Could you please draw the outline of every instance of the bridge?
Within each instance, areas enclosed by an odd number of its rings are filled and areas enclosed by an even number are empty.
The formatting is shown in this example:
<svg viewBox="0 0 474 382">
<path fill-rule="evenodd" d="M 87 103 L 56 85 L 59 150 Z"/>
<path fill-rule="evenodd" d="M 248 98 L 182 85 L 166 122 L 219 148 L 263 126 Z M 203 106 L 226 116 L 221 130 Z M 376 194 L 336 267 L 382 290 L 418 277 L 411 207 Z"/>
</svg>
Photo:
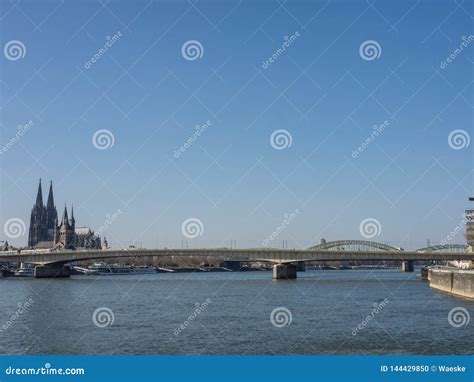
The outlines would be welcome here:
<svg viewBox="0 0 474 382">
<path fill-rule="evenodd" d="M 65 264 L 89 260 L 138 257 L 214 257 L 221 260 L 249 262 L 268 262 L 273 264 L 274 278 L 296 278 L 296 264 L 310 262 L 345 261 L 402 261 L 402 270 L 413 271 L 413 261 L 474 260 L 474 253 L 467 253 L 467 245 L 453 244 L 428 247 L 413 251 L 407 251 L 381 243 L 357 240 L 340 240 L 342 241 L 324 242 L 308 249 L 279 249 L 263 248 L 239 249 L 217 248 L 173 249 L 168 248 L 154 249 L 118 249 L 96 250 L 73 250 L 51 251 L 27 250 L 20 252 L 10 251 L 0 252 L 0 261 L 9 262 L 29 263 L 37 266 L 35 272 L 38 277 L 60 277 Z"/>
</svg>

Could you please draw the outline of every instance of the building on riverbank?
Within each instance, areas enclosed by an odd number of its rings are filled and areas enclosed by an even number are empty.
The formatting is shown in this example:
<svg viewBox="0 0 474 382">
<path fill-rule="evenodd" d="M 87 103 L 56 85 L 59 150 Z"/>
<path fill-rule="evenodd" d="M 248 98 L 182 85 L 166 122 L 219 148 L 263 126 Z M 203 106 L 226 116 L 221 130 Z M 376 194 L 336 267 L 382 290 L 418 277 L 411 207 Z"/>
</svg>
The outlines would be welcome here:
<svg viewBox="0 0 474 382">
<path fill-rule="evenodd" d="M 474 270 L 469 270 L 474 268 L 473 261 L 468 260 L 464 261 L 458 261 L 452 262 L 458 269 L 429 269 L 428 279 L 430 283 L 430 287 L 463 297 L 474 299 Z M 474 246 L 474 209 L 469 209 L 465 211 L 466 231 L 466 237 L 468 245 L 467 252 L 472 254 Z M 474 197 L 469 197 L 469 201 L 474 201 Z"/>
<path fill-rule="evenodd" d="M 28 243 L 28 247 L 40 249 L 50 249 L 54 248 L 69 249 L 81 248 L 96 249 L 101 249 L 102 245 L 100 237 L 93 232 L 89 227 L 76 227 L 73 208 L 71 208 L 71 218 L 68 217 L 68 212 L 65 205 L 61 221 L 58 221 L 58 215 L 54 200 L 52 182 L 50 184 L 48 197 L 46 206 L 43 202 L 41 179 L 40 179 L 35 203 L 31 211 Z"/>
<path fill-rule="evenodd" d="M 466 217 L 466 237 L 468 245 L 470 248 L 469 249 L 472 253 L 474 246 L 474 209 L 469 209 L 465 211 Z M 468 198 L 470 201 L 474 201 L 474 196 Z"/>
</svg>

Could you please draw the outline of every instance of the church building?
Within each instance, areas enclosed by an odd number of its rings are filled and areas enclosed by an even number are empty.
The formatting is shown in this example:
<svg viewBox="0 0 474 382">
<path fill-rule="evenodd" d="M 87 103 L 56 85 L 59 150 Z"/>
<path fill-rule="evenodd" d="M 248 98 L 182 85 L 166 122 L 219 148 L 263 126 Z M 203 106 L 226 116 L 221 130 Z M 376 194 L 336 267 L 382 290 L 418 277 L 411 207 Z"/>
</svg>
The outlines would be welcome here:
<svg viewBox="0 0 474 382">
<path fill-rule="evenodd" d="M 68 212 L 65 205 L 63 213 L 60 223 L 58 220 L 58 216 L 54 200 L 52 182 L 50 184 L 48 197 L 46 207 L 43 202 L 41 179 L 40 180 L 36 200 L 31 212 L 28 243 L 28 247 L 35 248 L 54 248 L 69 249 L 84 248 L 99 249 L 102 247 L 100 237 L 96 235 L 89 227 L 76 227 L 73 208 L 71 208 L 71 218 L 68 217 Z"/>
</svg>

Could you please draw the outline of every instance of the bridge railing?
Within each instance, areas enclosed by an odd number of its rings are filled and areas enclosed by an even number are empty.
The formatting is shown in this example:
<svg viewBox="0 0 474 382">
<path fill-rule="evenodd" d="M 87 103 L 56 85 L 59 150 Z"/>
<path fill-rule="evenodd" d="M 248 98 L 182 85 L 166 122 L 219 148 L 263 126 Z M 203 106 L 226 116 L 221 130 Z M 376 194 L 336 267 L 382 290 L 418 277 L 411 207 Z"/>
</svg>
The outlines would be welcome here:
<svg viewBox="0 0 474 382">
<path fill-rule="evenodd" d="M 67 251 L 61 252 L 19 254 L 15 253 L 0 253 L 0 261 L 12 261 L 41 264 L 54 263 L 64 263 L 98 259 L 137 257 L 149 256 L 154 257 L 168 257 L 172 256 L 183 257 L 206 257 L 211 256 L 223 259 L 243 261 L 297 262 L 302 261 L 340 261 L 344 260 L 357 261 L 375 261 L 434 260 L 474 260 L 474 254 L 461 253 L 402 251 L 388 251 L 384 250 L 374 251 L 337 251 L 328 249 L 310 250 L 288 250 L 266 249 L 224 249 L 154 249 L 112 250 Z"/>
</svg>

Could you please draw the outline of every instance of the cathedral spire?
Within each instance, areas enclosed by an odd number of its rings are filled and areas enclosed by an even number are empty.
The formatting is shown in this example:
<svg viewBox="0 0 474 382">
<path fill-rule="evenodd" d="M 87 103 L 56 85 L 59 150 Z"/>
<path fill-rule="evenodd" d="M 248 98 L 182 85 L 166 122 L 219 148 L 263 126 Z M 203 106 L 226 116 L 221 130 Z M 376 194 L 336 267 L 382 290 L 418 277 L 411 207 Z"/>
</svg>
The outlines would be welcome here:
<svg viewBox="0 0 474 382">
<path fill-rule="evenodd" d="M 39 180 L 39 184 L 36 199 L 36 205 L 39 206 L 43 206 L 42 190 L 41 181 L 41 177 Z"/>
<path fill-rule="evenodd" d="M 66 203 L 65 203 L 63 215 L 62 219 L 62 223 L 66 223 L 67 225 L 68 221 L 68 215 L 66 205 Z"/>
<path fill-rule="evenodd" d="M 36 201 L 31 211 L 30 222 L 29 234 L 28 239 L 28 246 L 35 246 L 38 242 L 47 240 L 46 215 L 46 210 L 43 204 L 42 191 L 41 179 L 40 178 L 37 192 Z"/>
<path fill-rule="evenodd" d="M 57 212 L 56 208 L 54 204 L 54 197 L 53 192 L 52 181 L 51 180 L 49 191 L 46 209 L 46 223 L 47 229 L 49 233 L 49 236 L 51 236 L 55 226 L 57 218 Z"/>
<path fill-rule="evenodd" d="M 48 197 L 47 204 L 47 209 L 54 209 L 54 200 L 53 191 L 52 182 L 51 180 L 50 185 Z"/>
<path fill-rule="evenodd" d="M 72 225 L 75 226 L 75 222 L 74 213 L 73 205 L 72 204 L 71 211 L 71 220 L 70 220 Z"/>
</svg>

